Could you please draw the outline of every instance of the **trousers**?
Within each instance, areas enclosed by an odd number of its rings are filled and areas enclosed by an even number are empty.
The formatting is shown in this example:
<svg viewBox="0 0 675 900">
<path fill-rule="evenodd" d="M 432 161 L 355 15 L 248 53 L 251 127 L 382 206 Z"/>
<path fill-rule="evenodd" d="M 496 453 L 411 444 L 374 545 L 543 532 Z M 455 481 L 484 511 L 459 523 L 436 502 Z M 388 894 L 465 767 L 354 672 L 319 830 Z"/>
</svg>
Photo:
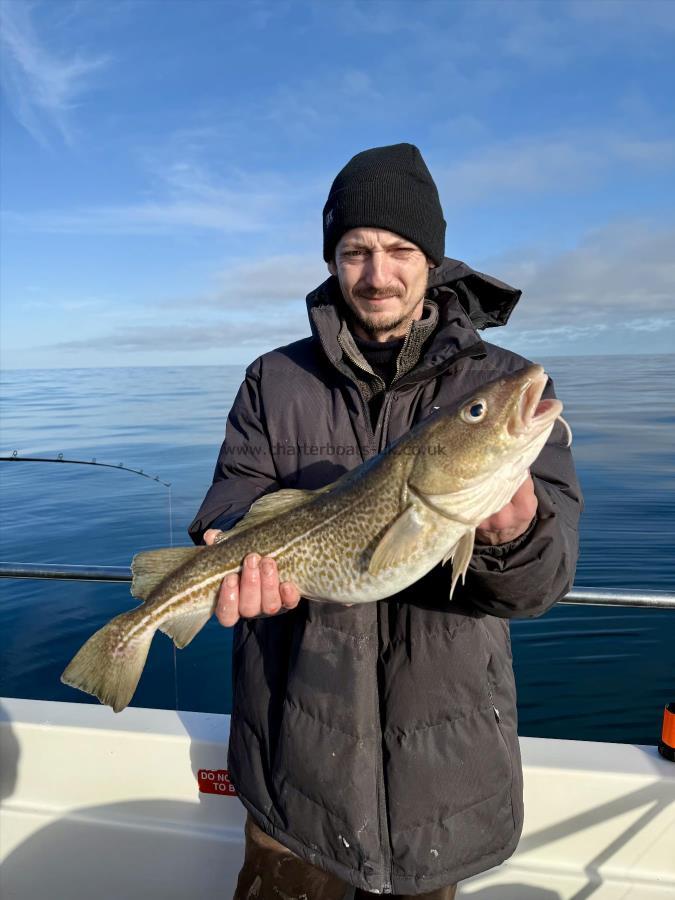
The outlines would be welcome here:
<svg viewBox="0 0 675 900">
<path fill-rule="evenodd" d="M 346 900 L 350 889 L 348 884 L 303 860 L 261 830 L 249 815 L 245 827 L 245 856 L 233 900 Z M 455 900 L 456 884 L 417 896 L 430 900 Z M 353 896 L 355 900 L 371 897 L 382 896 L 356 889 Z M 413 895 L 388 895 L 394 900 L 407 900 Z"/>
</svg>

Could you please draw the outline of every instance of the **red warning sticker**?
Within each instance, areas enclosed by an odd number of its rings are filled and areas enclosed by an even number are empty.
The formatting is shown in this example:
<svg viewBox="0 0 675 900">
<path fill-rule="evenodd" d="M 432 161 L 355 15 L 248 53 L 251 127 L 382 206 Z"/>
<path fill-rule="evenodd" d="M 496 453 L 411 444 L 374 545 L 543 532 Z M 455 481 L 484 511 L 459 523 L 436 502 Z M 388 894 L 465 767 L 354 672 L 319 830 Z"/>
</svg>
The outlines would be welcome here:
<svg viewBox="0 0 675 900">
<path fill-rule="evenodd" d="M 229 771 L 224 769 L 216 770 L 198 769 L 198 780 L 200 792 L 205 793 L 216 794 L 228 796 L 237 796 L 235 789 L 229 778 Z"/>
</svg>

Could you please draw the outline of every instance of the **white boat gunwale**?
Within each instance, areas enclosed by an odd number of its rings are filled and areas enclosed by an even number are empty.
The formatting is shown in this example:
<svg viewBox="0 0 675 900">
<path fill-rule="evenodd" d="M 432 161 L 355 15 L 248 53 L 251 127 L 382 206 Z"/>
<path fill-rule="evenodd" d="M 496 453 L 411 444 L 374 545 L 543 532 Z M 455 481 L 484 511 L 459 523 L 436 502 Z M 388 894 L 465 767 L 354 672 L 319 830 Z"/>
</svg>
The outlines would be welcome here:
<svg viewBox="0 0 675 900">
<path fill-rule="evenodd" d="M 225 770 L 230 716 L 132 707 L 119 714 L 90 703 L 4 699 L 0 701 L 0 750 L 3 766 L 0 849 L 3 860 L 3 889 L 12 900 L 26 900 L 67 890 L 69 898 L 91 897 L 91 884 L 97 884 L 97 898 L 170 898 L 231 896 L 243 853 L 244 808 L 234 796 L 200 793 L 197 778 L 199 770 Z M 505 865 L 464 882 L 460 895 L 478 900 L 569 900 L 593 895 L 594 900 L 648 900 L 675 896 L 675 765 L 661 758 L 655 747 L 521 737 L 525 784 L 526 816 L 523 836 L 516 854 Z"/>
</svg>

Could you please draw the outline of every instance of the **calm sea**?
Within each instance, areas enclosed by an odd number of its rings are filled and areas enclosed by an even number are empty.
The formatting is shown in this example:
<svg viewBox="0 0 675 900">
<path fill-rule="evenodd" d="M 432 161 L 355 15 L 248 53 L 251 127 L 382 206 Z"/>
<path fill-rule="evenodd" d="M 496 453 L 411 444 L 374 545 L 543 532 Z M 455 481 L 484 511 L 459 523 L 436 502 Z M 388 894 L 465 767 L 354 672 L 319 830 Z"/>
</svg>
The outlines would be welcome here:
<svg viewBox="0 0 675 900">
<path fill-rule="evenodd" d="M 96 467 L 13 462 L 0 462 L 2 505 L 0 516 L 0 559 L 11 562 L 126 566 L 138 550 L 188 542 L 185 529 L 209 484 L 227 413 L 243 373 L 242 367 L 197 367 L 10 371 L 3 374 L 0 452 L 124 463 L 171 483 L 171 487 L 124 471 Z M 576 582 L 580 586 L 675 590 L 675 355 L 652 357 L 553 358 L 545 360 L 574 431 L 574 453 L 586 500 L 581 536 L 582 549 Z M 557 607 L 540 619 L 513 622 L 512 630 L 522 735 L 656 743 L 664 704 L 675 699 L 675 611 Z M 86 696 L 60 684 L 59 673 L 85 639 L 112 616 L 133 606 L 127 586 L 0 579 L 0 632 L 2 639 L 0 695 L 91 702 Z M 224 712 L 230 709 L 230 633 L 212 621 L 189 647 L 175 654 L 169 639 L 157 635 L 133 705 Z"/>
</svg>

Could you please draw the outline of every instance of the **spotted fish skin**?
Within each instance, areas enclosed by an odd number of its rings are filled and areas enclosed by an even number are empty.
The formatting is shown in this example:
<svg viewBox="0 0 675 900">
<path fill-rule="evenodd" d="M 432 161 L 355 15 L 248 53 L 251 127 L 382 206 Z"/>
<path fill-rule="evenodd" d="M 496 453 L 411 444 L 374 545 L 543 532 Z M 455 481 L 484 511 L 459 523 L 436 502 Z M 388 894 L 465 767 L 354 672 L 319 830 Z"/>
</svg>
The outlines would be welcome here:
<svg viewBox="0 0 675 900">
<path fill-rule="evenodd" d="M 209 548 L 177 548 L 139 553 L 132 562 L 132 594 L 145 602 L 141 607 L 116 617 L 88 640 L 64 671 L 62 681 L 94 695 L 118 712 L 130 702 L 141 674 L 153 636 L 158 629 L 170 636 L 179 648 L 187 645 L 212 615 L 224 576 L 241 571 L 244 557 L 251 552 L 276 558 L 280 580 L 295 582 L 304 598 L 348 604 L 371 602 L 391 596 L 418 580 L 440 562 L 454 561 L 451 591 L 470 563 L 476 525 L 503 507 L 525 479 L 563 408 L 558 400 L 540 400 L 547 379 L 541 366 L 532 366 L 486 385 L 457 410 L 436 413 L 382 453 L 319 491 L 282 490 L 257 500 L 240 523 Z"/>
</svg>

